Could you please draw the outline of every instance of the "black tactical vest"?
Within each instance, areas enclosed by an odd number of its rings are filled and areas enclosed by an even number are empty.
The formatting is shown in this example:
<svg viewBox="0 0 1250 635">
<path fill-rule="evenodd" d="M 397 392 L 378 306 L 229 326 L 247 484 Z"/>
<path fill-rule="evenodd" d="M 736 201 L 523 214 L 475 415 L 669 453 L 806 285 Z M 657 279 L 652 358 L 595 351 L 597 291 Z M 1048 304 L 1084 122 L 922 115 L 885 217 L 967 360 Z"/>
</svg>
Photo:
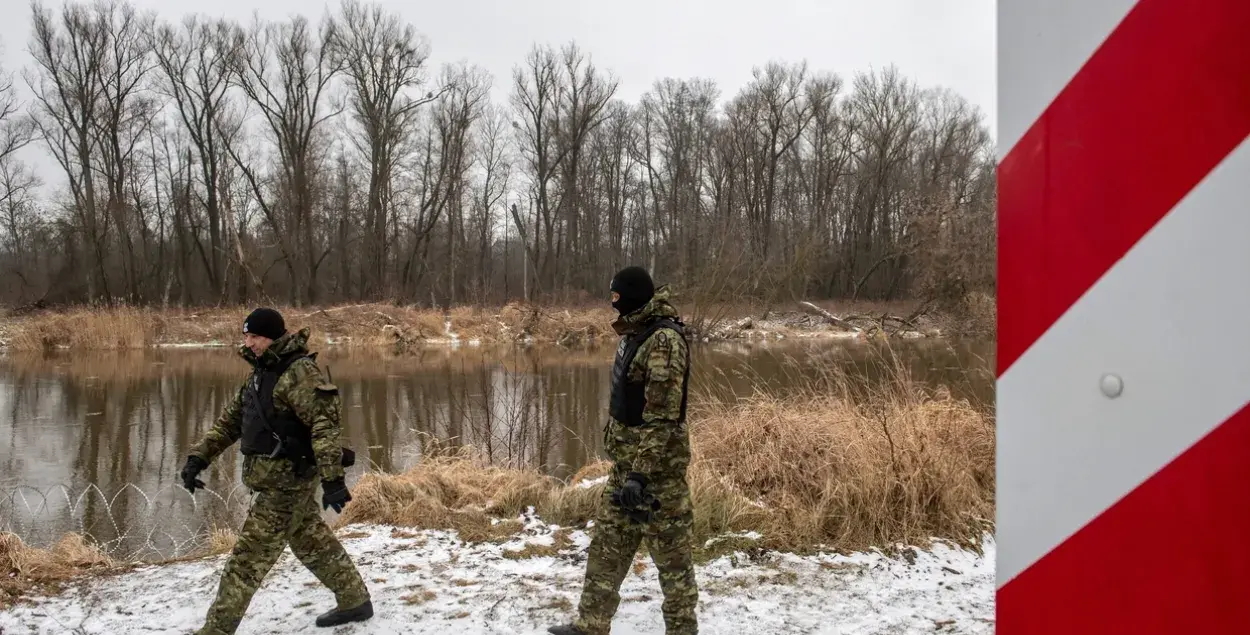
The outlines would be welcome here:
<svg viewBox="0 0 1250 635">
<path fill-rule="evenodd" d="M 296 361 L 304 357 L 316 357 L 303 353 L 296 353 L 281 358 L 271 367 L 257 367 L 250 378 L 242 399 L 242 432 L 240 442 L 241 453 L 245 455 L 260 455 L 278 458 L 312 457 L 311 429 L 290 412 L 276 413 L 273 401 L 273 392 L 280 376 Z M 283 443 L 279 453 L 279 438 Z"/>
<path fill-rule="evenodd" d="M 633 334 L 623 337 L 618 347 L 612 373 L 612 391 L 610 399 L 610 414 L 612 418 L 627 426 L 638 426 L 644 423 L 642 416 L 645 406 L 645 381 L 629 381 L 629 368 L 640 346 L 659 328 L 668 328 L 674 330 L 685 341 L 684 324 L 671 318 L 659 318 Z M 686 362 L 682 387 L 682 400 L 678 422 L 684 422 L 686 416 L 688 384 L 690 370 L 689 357 L 690 353 L 687 345 L 686 350 Z"/>
</svg>

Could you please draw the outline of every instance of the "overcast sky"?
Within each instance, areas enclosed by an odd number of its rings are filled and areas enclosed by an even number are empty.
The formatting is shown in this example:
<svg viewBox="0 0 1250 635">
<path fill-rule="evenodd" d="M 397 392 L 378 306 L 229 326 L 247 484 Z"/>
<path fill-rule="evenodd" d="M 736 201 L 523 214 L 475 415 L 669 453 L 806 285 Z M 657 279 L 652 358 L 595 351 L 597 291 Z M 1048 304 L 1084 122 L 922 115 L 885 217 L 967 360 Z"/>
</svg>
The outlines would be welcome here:
<svg viewBox="0 0 1250 635">
<path fill-rule="evenodd" d="M 485 0 L 441 1 L 383 0 L 382 5 L 397 11 L 429 40 L 433 65 L 464 60 L 480 65 L 495 76 L 493 98 L 500 104 L 508 97 L 512 66 L 519 64 L 535 42 L 557 46 L 575 39 L 599 67 L 612 72 L 620 81 L 619 95 L 632 102 L 661 77 L 705 77 L 716 81 L 725 100 L 750 80 L 752 67 L 774 60 L 791 61 L 807 60 L 813 69 L 834 71 L 848 81 L 854 72 L 892 65 L 924 87 L 948 86 L 982 109 L 993 132 L 995 124 L 995 0 L 643 0 L 604 2 L 581 0 Z M 246 20 L 259 5 L 261 18 L 280 19 L 297 12 L 318 19 L 339 0 L 317 4 L 292 0 L 245 1 L 241 0 L 133 0 L 137 7 L 158 10 L 160 18 L 172 20 L 194 11 Z M 0 0 L 4 19 L 0 24 L 4 71 L 14 73 L 29 63 L 30 13 L 28 0 Z M 41 173 L 54 168 L 51 159 L 39 161 Z M 19 75 L 16 82 L 24 97 L 29 95 Z M 49 4 L 59 8 L 61 0 Z"/>
</svg>

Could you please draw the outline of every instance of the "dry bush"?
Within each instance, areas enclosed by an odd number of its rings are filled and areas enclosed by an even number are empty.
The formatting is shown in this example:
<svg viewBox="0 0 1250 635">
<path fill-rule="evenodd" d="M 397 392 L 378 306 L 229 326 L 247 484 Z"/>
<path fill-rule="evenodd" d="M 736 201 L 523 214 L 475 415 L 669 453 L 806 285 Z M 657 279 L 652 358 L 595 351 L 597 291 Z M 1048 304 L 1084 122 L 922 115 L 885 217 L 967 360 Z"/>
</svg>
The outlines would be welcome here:
<svg viewBox="0 0 1250 635">
<path fill-rule="evenodd" d="M 338 519 L 339 526 L 360 522 L 393 524 L 424 529 L 450 529 L 458 531 L 462 539 L 470 541 L 500 541 L 508 538 L 522 527 L 514 519 L 531 507 L 546 521 L 565 526 L 582 524 L 591 519 L 597 507 L 602 485 L 588 487 L 566 486 L 556 479 L 534 470 L 490 466 L 472 447 L 460 447 L 454 454 L 432 457 L 402 474 L 368 473 L 353 488 L 353 500 Z"/>
<path fill-rule="evenodd" d="M 323 369 L 329 369 L 335 380 L 349 378 L 353 381 L 374 380 L 392 375 L 410 375 L 430 372 L 437 368 L 452 369 L 458 373 L 481 373 L 483 369 L 501 367 L 513 373 L 526 373 L 555 366 L 565 369 L 580 367 L 600 367 L 611 362 L 614 349 L 600 346 L 573 350 L 548 346 L 528 347 L 522 355 L 514 355 L 512 347 L 504 344 L 460 347 L 434 346 L 399 352 L 358 347 L 333 347 L 317 344 L 311 347 Z M 247 365 L 231 351 L 220 349 L 180 349 L 175 351 L 134 349 L 114 352 L 106 355 L 78 355 L 71 351 L 9 351 L 4 355 L 7 366 L 19 381 L 26 375 L 63 377 L 80 381 L 89 378 L 97 378 L 107 384 L 122 384 L 190 373 L 196 381 L 227 380 L 231 382 L 242 381 L 248 373 Z"/>
<path fill-rule="evenodd" d="M 615 340 L 611 325 L 617 314 L 605 303 L 599 306 L 559 308 L 513 302 L 501 307 L 456 307 L 445 313 L 441 310 L 399 307 L 384 302 L 311 309 L 277 305 L 291 330 L 310 326 L 313 346 L 332 344 L 336 347 L 404 350 L 423 343 L 459 340 L 495 344 L 525 342 L 576 347 Z M 241 322 L 252 307 L 217 308 L 201 311 L 174 309 L 115 307 L 47 311 L 5 320 L 2 329 L 8 348 L 15 350 L 82 349 L 120 350 L 179 344 L 213 344 L 233 347 L 241 343 Z M 679 297 L 676 306 L 686 312 L 686 320 L 698 335 L 717 337 L 713 324 L 728 325 L 747 317 L 807 316 L 799 306 L 742 302 L 734 304 L 690 301 L 688 305 Z M 828 301 L 820 303 L 837 315 L 859 314 L 878 318 L 881 314 L 906 315 L 916 303 L 877 303 Z M 969 315 L 984 315 L 987 300 L 992 319 L 993 296 L 976 297 L 949 311 L 959 313 L 958 319 L 967 321 Z"/>
<path fill-rule="evenodd" d="M 922 544 L 932 536 L 975 546 L 983 532 L 990 530 L 994 511 L 995 422 L 992 407 L 954 398 L 946 388 L 929 389 L 916 382 L 887 345 L 879 347 L 888 375 L 872 387 L 856 381 L 841 368 L 827 363 L 800 375 L 797 365 L 823 363 L 819 360 L 793 360 L 779 372 L 791 376 L 784 399 L 761 377 L 754 397 L 733 404 L 701 398 L 692 425 L 693 459 L 690 477 L 703 536 L 750 529 L 765 534 L 768 546 L 799 551 L 819 543 L 854 549 L 900 542 Z"/>
<path fill-rule="evenodd" d="M 118 349 L 141 348 L 154 344 L 166 327 L 166 320 L 159 315 L 136 308 L 124 307 L 107 310 L 75 309 L 61 313 L 43 313 L 20 319 L 11 325 L 9 347 L 21 350 L 36 350 L 62 348 L 85 349 Z"/>
<path fill-rule="evenodd" d="M 903 544 L 924 545 L 933 537 L 975 548 L 986 531 L 993 531 L 995 448 L 993 407 L 957 399 L 944 389 L 929 389 L 912 380 L 902 362 L 880 347 L 891 374 L 872 385 L 857 381 L 828 358 L 810 357 L 792 360 L 778 372 L 790 379 L 779 384 L 759 376 L 754 397 L 725 402 L 702 390 L 692 394 L 691 425 L 693 460 L 688 476 L 695 510 L 694 542 L 696 559 L 704 560 L 735 549 L 767 548 L 801 553 L 816 549 L 854 550 Z M 566 483 L 535 470 L 491 466 L 478 449 L 430 443 L 421 448 L 424 460 L 402 474 L 368 473 L 353 486 L 353 500 L 335 524 L 378 523 L 422 529 L 451 529 L 468 542 L 503 542 L 524 529 L 518 518 L 532 508 L 539 518 L 565 528 L 582 527 L 598 513 L 610 464 L 600 460 L 584 466 Z M 61 584 L 78 575 L 126 570 L 79 536 L 71 533 L 50 549 L 30 548 L 13 534 L 0 534 L 0 607 L 30 593 L 55 593 Z M 226 553 L 234 544 L 234 532 L 224 529 L 212 533 L 202 552 L 181 559 Z M 550 546 L 532 546 L 504 554 L 513 558 L 553 554 L 569 545 L 567 530 Z M 752 530 L 765 536 L 760 542 L 723 535 Z"/>
<path fill-rule="evenodd" d="M 0 608 L 7 607 L 29 592 L 56 592 L 62 583 L 82 574 L 90 572 L 105 572 L 115 570 L 118 565 L 95 547 L 87 543 L 81 535 L 74 533 L 67 534 L 51 547 L 46 549 L 29 547 L 15 533 L 0 533 Z"/>
<path fill-rule="evenodd" d="M 237 535 L 233 529 L 227 528 L 217 528 L 212 531 L 207 544 L 207 555 L 218 555 L 231 552 L 234 548 L 237 541 Z"/>
<path fill-rule="evenodd" d="M 724 531 L 757 530 L 777 547 L 797 550 L 820 543 L 846 548 L 899 542 L 918 543 L 932 536 L 963 542 L 988 529 L 985 519 L 993 518 L 993 423 L 968 404 L 942 399 L 854 404 L 837 397 L 816 397 L 808 400 L 783 402 L 763 397 L 740 406 L 708 411 L 696 426 L 694 476 L 696 503 L 711 536 Z"/>
<path fill-rule="evenodd" d="M 533 469 L 508 468 L 490 465 L 477 449 L 466 445 L 448 451 L 434 443 L 426 451 L 428 458 L 402 474 L 367 473 L 353 487 L 353 500 L 338 519 L 337 526 L 360 522 L 389 524 L 426 529 L 455 529 L 463 539 L 470 541 L 503 541 L 523 527 L 515 519 L 531 507 L 545 521 L 561 525 L 579 525 L 593 518 L 603 486 L 579 487 L 578 483 L 594 474 L 607 474 L 608 463 L 600 462 L 584 467 L 567 486 L 558 480 Z"/>
<path fill-rule="evenodd" d="M 753 377 L 757 392 L 749 399 L 726 401 L 704 385 L 692 391 L 690 421 L 694 456 L 689 475 L 695 509 L 695 544 L 700 557 L 747 543 L 730 539 L 704 550 L 706 540 L 729 532 L 758 531 L 766 537 L 760 546 L 800 552 L 820 546 L 846 550 L 903 543 L 922 544 L 934 536 L 974 547 L 994 516 L 995 435 L 993 407 L 957 399 L 944 389 L 929 389 L 910 378 L 906 365 L 885 346 L 873 346 L 891 372 L 869 384 L 852 375 L 832 356 L 813 355 L 791 360 L 768 377 Z M 339 518 L 338 525 L 362 522 L 458 531 L 465 541 L 504 541 L 523 527 L 516 518 L 532 507 L 541 519 L 565 527 L 582 526 L 598 512 L 604 485 L 593 482 L 609 472 L 606 460 L 585 465 L 566 483 L 536 470 L 491 466 L 481 451 L 466 446 L 451 450 L 434 442 L 421 449 L 424 460 L 402 474 L 369 473 L 353 486 L 353 501 Z M 8 597 L 39 582 L 60 580 L 83 569 L 110 565 L 109 560 L 72 535 L 48 552 L 28 549 L 10 535 L 0 537 L 0 581 Z M 211 537 L 208 553 L 228 552 L 233 535 L 223 531 Z"/>
<path fill-rule="evenodd" d="M 277 307 L 283 314 L 289 329 L 308 327 L 312 330 L 312 343 L 319 345 L 331 343 L 348 348 L 406 347 L 423 341 L 447 339 L 446 319 L 441 311 L 398 307 L 383 302 L 312 309 Z M 235 316 L 236 321 L 246 315 L 247 309 L 237 309 Z"/>
<path fill-rule="evenodd" d="M 555 484 L 537 472 L 496 467 L 486 464 L 472 447 L 463 447 L 453 451 L 436 451 L 414 468 L 401 474 L 368 473 L 353 488 L 353 501 L 338 519 L 339 526 L 356 522 L 376 522 L 428 529 L 455 529 L 460 531 L 463 539 L 473 541 L 504 539 L 520 527 L 512 521 L 491 522 L 499 518 L 511 519 L 518 515 L 527 503 L 553 488 Z"/>
<path fill-rule="evenodd" d="M 753 399 L 727 404 L 700 398 L 691 411 L 693 460 L 688 476 L 695 505 L 695 545 L 724 533 L 753 530 L 763 534 L 769 547 L 799 552 L 820 545 L 847 550 L 902 542 L 921 545 L 933 536 L 974 546 L 994 516 L 994 418 L 991 410 L 954 398 L 945 390 L 929 391 L 912 381 L 898 360 L 887 383 L 869 392 L 831 365 L 825 372 L 809 373 L 797 392 L 783 398 L 762 390 Z M 402 475 L 368 474 L 357 484 L 341 522 L 374 522 L 463 531 L 467 540 L 502 539 L 520 525 L 492 524 L 491 517 L 510 519 L 532 506 L 543 520 L 563 526 L 578 526 L 595 516 L 604 485 L 580 486 L 581 482 L 608 473 L 606 461 L 586 466 L 567 485 L 536 471 L 488 466 L 472 448 L 460 448 L 454 453 L 439 452 Z"/>
<path fill-rule="evenodd" d="M 592 343 L 616 337 L 611 327 L 616 315 L 610 307 L 598 308 L 560 309 L 517 303 L 507 304 L 498 314 L 499 320 L 506 328 L 505 333 L 515 339 L 528 338 L 532 341 L 568 345 Z"/>
<path fill-rule="evenodd" d="M 238 536 L 234 527 L 218 520 L 208 532 L 203 542 L 199 548 L 189 550 L 184 554 L 167 558 L 145 559 L 136 558 L 128 562 L 132 564 L 142 562 L 150 563 L 159 565 L 195 561 L 205 558 L 223 555 L 232 552 L 237 542 Z"/>
<path fill-rule="evenodd" d="M 982 292 L 972 292 L 963 297 L 944 317 L 946 324 L 944 331 L 947 335 L 966 337 L 994 337 L 996 333 L 997 314 L 996 305 L 996 298 L 992 295 Z"/>
<path fill-rule="evenodd" d="M 557 309 L 513 303 L 498 309 L 460 306 L 449 311 L 400 307 L 379 303 L 309 309 L 285 306 L 274 307 L 284 314 L 289 329 L 311 327 L 313 345 L 331 343 L 344 347 L 393 347 L 404 348 L 425 342 L 450 341 L 453 335 L 461 340 L 476 340 L 486 343 L 512 343 L 523 340 L 539 343 L 580 344 L 614 337 L 610 325 L 615 315 L 610 308 Z M 252 307 L 219 308 L 199 312 L 150 308 L 115 307 L 111 308 L 46 311 L 8 320 L 5 326 L 8 347 L 15 350 L 78 349 L 133 349 L 172 344 L 218 344 L 233 346 L 241 342 L 241 323 Z"/>
</svg>

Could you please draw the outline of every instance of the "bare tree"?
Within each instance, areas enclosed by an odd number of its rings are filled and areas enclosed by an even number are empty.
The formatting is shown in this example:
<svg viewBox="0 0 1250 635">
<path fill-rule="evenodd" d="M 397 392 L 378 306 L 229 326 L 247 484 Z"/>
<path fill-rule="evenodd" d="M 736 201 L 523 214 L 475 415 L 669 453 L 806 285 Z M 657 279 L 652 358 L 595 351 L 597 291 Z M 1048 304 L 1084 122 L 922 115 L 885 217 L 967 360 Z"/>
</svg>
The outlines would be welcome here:
<svg viewBox="0 0 1250 635">
<path fill-rule="evenodd" d="M 267 195 L 254 168 L 240 159 L 237 150 L 229 149 L 252 188 L 257 201 L 279 245 L 292 281 L 292 301 L 314 303 L 318 301 L 317 272 L 328 250 L 320 248 L 316 239 L 314 177 L 318 168 L 318 134 L 324 123 L 341 111 L 327 103 L 332 81 L 340 69 L 331 53 L 337 33 L 334 20 L 324 20 L 317 35 L 312 34 L 308 19 L 296 15 L 289 22 L 265 23 L 256 18 L 251 29 L 245 36 L 242 54 L 235 57 L 232 70 L 236 83 L 251 103 L 257 107 L 274 144 L 277 156 L 276 177 L 272 193 Z"/>
<path fill-rule="evenodd" d="M 556 258 L 564 257 L 583 266 L 591 250 L 585 243 L 584 227 L 590 224 L 583 219 L 596 216 L 588 209 L 587 187 L 579 178 L 584 173 L 583 158 L 590 136 L 606 119 L 606 110 L 620 83 L 610 76 L 599 71 L 588 56 L 573 42 L 561 50 L 561 61 L 567 88 L 560 103 L 562 129 L 560 130 L 562 141 L 567 147 L 566 159 L 562 163 L 563 193 L 560 200 L 563 211 L 563 224 L 555 254 Z M 572 271 L 586 271 L 580 267 L 563 267 L 560 285 L 565 289 L 590 284 L 589 279 L 583 275 L 573 279 Z"/>
<path fill-rule="evenodd" d="M 34 119 L 50 152 L 65 172 L 73 201 L 71 207 L 93 266 L 84 268 L 87 288 L 86 299 L 111 301 L 106 259 L 108 222 L 98 205 L 96 179 L 98 138 L 96 134 L 103 109 L 105 59 L 113 25 L 100 14 L 107 12 L 107 6 L 98 3 L 92 6 L 70 5 L 57 17 L 38 0 L 31 3 L 34 33 L 30 48 L 35 66 L 25 75 L 35 98 Z"/>
<path fill-rule="evenodd" d="M 605 108 L 605 122 L 592 133 L 587 163 L 595 169 L 592 188 L 598 192 L 596 206 L 601 212 L 590 216 L 592 231 L 589 241 L 591 245 L 590 258 L 586 272 L 588 277 L 602 282 L 606 269 L 617 269 L 624 266 L 629 237 L 640 235 L 638 228 L 629 228 L 626 221 L 630 216 L 630 204 L 637 196 L 640 185 L 637 167 L 638 161 L 634 149 L 639 136 L 634 110 L 621 100 L 614 100 Z"/>
<path fill-rule="evenodd" d="M 198 168 L 197 197 L 201 196 L 208 232 L 208 247 L 196 237 L 195 246 L 204 264 L 213 297 L 220 297 L 225 289 L 226 236 L 229 232 L 222 210 L 223 167 L 228 159 L 219 131 L 225 129 L 227 136 L 237 129 L 237 120 L 232 119 L 232 106 L 229 92 L 231 64 L 241 55 L 243 43 L 242 33 L 225 20 L 211 20 L 195 14 L 184 18 L 180 26 L 162 25 L 153 38 L 152 46 L 161 71 L 160 89 L 171 99 L 179 121 L 188 134 Z"/>
<path fill-rule="evenodd" d="M 474 271 L 469 276 L 473 284 L 471 292 L 479 303 L 484 303 L 489 296 L 489 288 L 494 278 L 494 272 L 491 266 L 494 245 L 495 211 L 510 188 L 513 159 L 508 137 L 510 122 L 506 112 L 495 106 L 489 106 L 485 110 L 476 128 L 474 151 L 474 163 L 478 176 L 472 183 L 471 228 L 477 239 L 475 247 Z M 509 265 L 505 262 L 502 273 L 507 276 Z"/>
<path fill-rule="evenodd" d="M 767 259 L 772 238 L 777 202 L 778 171 L 781 160 L 801 137 L 812 117 L 811 104 L 805 93 L 806 62 L 790 67 L 777 63 L 772 63 L 753 72 L 753 81 L 745 88 L 731 108 L 735 108 L 744 132 L 751 136 L 743 142 L 749 144 L 753 160 L 751 185 L 747 193 L 748 202 L 747 217 L 757 258 Z"/>
<path fill-rule="evenodd" d="M 357 0 L 343 0 L 337 22 L 333 51 L 335 64 L 344 68 L 351 91 L 350 108 L 355 128 L 354 145 L 368 167 L 368 191 L 364 216 L 364 233 L 367 238 L 365 294 L 391 293 L 388 270 L 393 242 L 389 231 L 393 224 L 393 201 L 396 172 L 416 131 L 420 109 L 452 87 L 445 83 L 436 95 L 432 90 L 417 98 L 408 93 L 424 85 L 429 46 L 411 24 L 403 24 L 397 13 L 387 12 L 378 4 L 363 5 Z"/>
<path fill-rule="evenodd" d="M 897 291 L 896 278 L 901 259 L 910 249 L 903 239 L 907 215 L 919 201 L 907 188 L 917 133 L 921 124 L 919 91 L 915 85 L 901 76 L 893 66 L 880 73 L 859 73 L 854 80 L 855 90 L 845 104 L 845 116 L 853 130 L 850 147 L 858 178 L 851 202 L 852 215 L 844 230 L 843 241 L 847 258 L 843 264 L 851 297 L 858 297 L 866 286 L 874 280 L 873 295 L 891 296 Z"/>
<path fill-rule="evenodd" d="M 4 233 L 3 246 L 7 272 L 17 279 L 21 287 L 19 296 L 26 301 L 34 291 L 34 284 L 30 278 L 31 234 L 37 230 L 38 220 L 35 213 L 33 194 L 40 181 L 29 167 L 18 160 L 17 153 L 35 139 L 36 131 L 33 120 L 21 113 L 21 105 L 17 99 L 11 75 L 0 70 L 0 223 Z"/>
<path fill-rule="evenodd" d="M 433 233 L 441 219 L 455 219 L 467 199 L 467 173 L 472 163 L 470 151 L 470 133 L 474 125 L 483 115 L 490 86 L 489 76 L 479 67 L 460 64 L 445 67 L 442 73 L 440 95 L 425 126 L 423 146 L 417 166 L 415 184 L 416 214 L 407 221 L 411 241 L 401 274 L 404 287 L 410 289 L 420 284 L 431 268 L 429 256 Z"/>
<path fill-rule="evenodd" d="M 127 301 L 141 302 L 143 293 L 139 259 L 134 242 L 135 235 L 144 231 L 144 218 L 128 198 L 127 189 L 132 178 L 136 149 L 151 122 L 157 107 L 145 84 L 153 62 L 147 43 L 155 21 L 154 13 L 140 13 L 130 5 L 119 0 L 104 0 L 96 3 L 98 26 L 109 29 L 104 52 L 100 59 L 101 91 L 98 115 L 94 122 L 99 141 L 102 173 L 105 182 L 108 212 L 115 226 L 128 293 Z"/>
<path fill-rule="evenodd" d="M 0 69 L 0 164 L 16 160 L 16 153 L 31 143 L 36 137 L 36 128 L 34 120 L 22 113 L 23 106 L 18 102 L 13 82 L 12 75 Z"/>
<path fill-rule="evenodd" d="M 522 219 L 517 206 L 513 204 L 510 209 L 530 260 L 540 270 L 536 278 L 545 276 L 549 269 L 549 251 L 554 243 L 555 223 L 553 210 L 559 203 L 551 184 L 569 149 L 559 144 L 560 115 L 559 102 L 563 89 L 555 53 L 550 49 L 535 46 L 527 56 L 524 67 L 514 68 L 512 102 L 519 119 L 513 123 L 517 131 L 519 149 L 530 174 L 529 195 L 534 211 L 532 231 L 526 232 L 526 221 Z"/>
<path fill-rule="evenodd" d="M 701 193 L 704 185 L 706 156 L 703 151 L 712 133 L 718 90 L 712 82 L 704 80 L 678 80 L 670 78 L 656 82 L 651 92 L 644 94 L 641 101 L 642 131 L 640 153 L 646 170 L 648 189 L 654 214 L 657 238 L 667 245 L 678 265 L 678 275 L 691 279 L 698 277 L 694 260 L 700 258 L 701 250 L 697 248 L 697 227 L 705 222 Z"/>
<path fill-rule="evenodd" d="M 600 73 L 576 44 L 568 44 L 558 53 L 549 47 L 534 47 L 528 56 L 525 67 L 514 69 L 513 103 L 519 114 L 520 147 L 530 170 L 535 211 L 534 243 L 526 246 L 538 267 L 536 280 L 549 289 L 558 283 L 554 263 L 568 251 L 574 260 L 579 260 L 576 245 L 583 202 L 577 184 L 583 150 L 591 132 L 603 122 L 607 105 L 617 90 L 618 82 Z M 568 268 L 560 278 L 569 284 Z M 518 227 L 524 222 L 517 216 Z"/>
<path fill-rule="evenodd" d="M 797 63 L 772 62 L 755 69 L 750 83 L 728 96 L 706 78 L 661 78 L 634 103 L 618 97 L 618 82 L 575 43 L 533 47 L 511 74 L 509 104 L 491 104 L 492 76 L 465 61 L 427 78 L 431 48 L 412 26 L 371 0 L 344 0 L 319 24 L 303 16 L 247 25 L 195 15 L 161 25 L 123 0 L 74 0 L 54 12 L 35 0 L 27 79 L 34 96 L 27 118 L 6 77 L 0 74 L 0 276 L 0 302 L 110 302 L 202 304 L 284 297 L 295 304 L 390 300 L 442 306 L 505 302 L 518 296 L 561 303 L 603 294 L 604 281 L 623 264 L 643 264 L 680 289 L 693 321 L 706 326 L 723 314 L 725 297 L 769 307 L 796 299 L 908 299 L 954 312 L 986 303 L 974 294 L 995 292 L 995 175 L 991 136 L 980 111 L 950 90 L 922 88 L 891 67 L 844 78 Z M 64 186 L 42 199 L 35 176 L 18 158 L 35 149 L 51 154 L 64 174 Z"/>
</svg>

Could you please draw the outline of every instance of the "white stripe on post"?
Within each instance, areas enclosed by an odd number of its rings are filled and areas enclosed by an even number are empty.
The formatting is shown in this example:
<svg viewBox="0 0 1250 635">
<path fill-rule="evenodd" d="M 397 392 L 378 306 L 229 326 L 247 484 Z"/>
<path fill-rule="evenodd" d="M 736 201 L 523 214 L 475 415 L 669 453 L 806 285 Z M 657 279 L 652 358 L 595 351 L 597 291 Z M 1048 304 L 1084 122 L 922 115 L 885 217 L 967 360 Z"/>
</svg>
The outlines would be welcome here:
<svg viewBox="0 0 1250 635">
<path fill-rule="evenodd" d="M 1136 4 L 1136 0 L 998 0 L 997 34 L 998 128 L 997 154 L 1001 160 L 1028 130 L 1094 52 Z"/>
<path fill-rule="evenodd" d="M 1250 331 L 1243 323 L 1250 312 L 1250 295 L 1242 291 L 1250 264 L 1250 213 L 1245 213 L 1250 194 L 1250 143 L 1248 139 L 1210 173 L 1027 351 L 998 381 L 997 535 L 1001 546 L 997 556 L 998 587 L 1003 586 L 1250 401 Z M 1100 392 L 1099 376 L 1107 371 L 1123 377 L 1123 395 L 1111 400 Z"/>
</svg>

